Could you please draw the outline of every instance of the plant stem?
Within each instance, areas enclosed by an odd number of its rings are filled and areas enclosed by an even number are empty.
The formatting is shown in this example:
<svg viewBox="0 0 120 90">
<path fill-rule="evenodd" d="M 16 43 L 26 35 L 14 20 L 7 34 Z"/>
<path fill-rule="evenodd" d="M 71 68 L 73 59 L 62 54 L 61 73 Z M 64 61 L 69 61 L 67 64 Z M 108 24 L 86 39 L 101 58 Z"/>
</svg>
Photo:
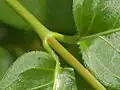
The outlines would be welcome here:
<svg viewBox="0 0 120 90">
<path fill-rule="evenodd" d="M 16 0 L 5 0 L 8 5 L 18 13 L 16 14 L 18 14 L 29 24 L 31 25 L 29 26 L 33 26 L 32 27 L 35 31 L 40 37 L 42 39 L 49 33 L 51 32 L 37 20 L 32 14 L 28 11 Z"/>
<path fill-rule="evenodd" d="M 80 40 L 84 40 L 97 37 L 100 36 L 107 35 L 115 32 L 119 32 L 120 30 L 120 28 L 116 28 L 116 29 L 109 30 L 104 32 L 99 33 L 87 36 L 81 38 Z"/>
<path fill-rule="evenodd" d="M 20 16 L 32 26 L 35 31 L 40 37 L 42 39 L 43 43 L 45 46 L 45 47 L 48 51 L 49 52 L 52 54 L 54 54 L 54 51 L 53 53 L 46 42 L 47 39 L 47 41 L 52 48 L 59 54 L 72 66 L 73 66 L 73 68 L 87 80 L 92 86 L 98 90 L 106 90 L 102 84 L 97 81 L 90 73 L 89 71 L 82 66 L 82 64 L 80 64 L 78 60 L 69 53 L 57 40 L 52 37 L 54 36 L 60 40 L 64 41 L 65 38 L 63 37 L 66 37 L 60 34 L 59 35 L 54 33 L 50 31 L 39 22 L 32 14 L 28 11 L 16 0 L 6 0 L 7 4 L 11 6 Z M 67 39 L 68 42 L 74 41 L 74 39 L 71 39 L 73 38 L 68 36 Z M 62 38 L 59 38 L 60 37 Z"/>
<path fill-rule="evenodd" d="M 70 36 L 64 35 L 59 33 L 53 32 L 52 35 L 53 33 L 53 37 L 55 37 L 58 41 L 70 44 L 76 44 L 78 42 L 79 38 L 79 36 L 78 35 Z"/>
<path fill-rule="evenodd" d="M 75 57 L 73 57 L 62 45 L 62 48 L 58 46 L 61 46 L 61 43 L 60 45 L 58 41 L 57 43 L 57 40 L 60 41 L 64 42 L 65 43 L 75 44 L 79 39 L 77 38 L 79 38 L 78 35 L 72 36 L 67 36 L 59 33 L 53 32 L 53 35 L 51 36 L 53 36 L 57 39 L 56 41 L 53 37 L 49 37 L 48 36 L 46 40 L 48 40 L 48 42 L 53 49 L 59 54 L 73 67 L 75 67 L 73 68 L 77 70 L 76 71 L 86 79 L 92 86 L 98 90 L 106 90 L 104 86 L 95 79 L 88 70 L 84 68 L 82 64 L 81 65 Z M 65 50 L 65 54 L 64 52 Z M 72 57 L 74 58 L 71 58 Z"/>
<path fill-rule="evenodd" d="M 18 14 L 29 24 L 31 25 L 29 26 L 33 26 L 32 27 L 38 35 L 39 35 L 42 40 L 48 35 L 52 35 L 58 40 L 62 42 L 68 43 L 72 43 L 72 44 L 77 42 L 78 40 L 78 36 L 77 35 L 73 36 L 69 36 L 65 35 L 50 31 L 37 20 L 32 14 L 28 11 L 16 0 L 6 0 L 6 3 L 13 9 L 18 13 L 16 14 Z"/>
<path fill-rule="evenodd" d="M 106 90 L 104 86 L 93 77 L 89 71 L 85 68 L 84 67 L 83 65 L 79 63 L 79 61 L 66 50 L 57 40 L 52 37 L 49 37 L 47 41 L 48 41 L 49 45 L 60 55 L 73 67 L 74 67 L 74 69 L 88 81 L 88 83 L 92 85 L 95 89 L 100 90 Z"/>
</svg>

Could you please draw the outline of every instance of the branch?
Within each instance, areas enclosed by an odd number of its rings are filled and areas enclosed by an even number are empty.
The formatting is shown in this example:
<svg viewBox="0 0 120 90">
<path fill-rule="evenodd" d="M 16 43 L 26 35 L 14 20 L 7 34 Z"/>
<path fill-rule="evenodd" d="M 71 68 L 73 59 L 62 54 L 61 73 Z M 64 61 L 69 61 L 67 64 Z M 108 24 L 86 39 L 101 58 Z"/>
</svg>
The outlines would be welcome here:
<svg viewBox="0 0 120 90">
<path fill-rule="evenodd" d="M 79 64 L 79 61 L 71 54 L 54 38 L 53 37 L 49 37 L 47 41 L 48 41 L 49 45 L 61 56 L 67 61 L 65 62 L 67 62 L 81 75 L 87 80 L 89 84 L 93 86 L 95 89 L 100 90 L 106 90 L 104 86 L 98 81 L 94 78 L 96 77 L 93 77 L 91 73 L 85 68 L 84 67 L 80 62 Z"/>
<path fill-rule="evenodd" d="M 56 34 L 50 31 L 37 20 L 32 14 L 28 11 L 16 0 L 6 0 L 7 4 L 13 8 L 17 13 L 18 14 L 27 22 L 32 26 L 34 30 L 39 36 L 42 40 L 45 47 L 46 50 L 47 48 L 48 52 L 49 52 L 53 55 L 54 54 L 47 44 L 48 43 L 52 48 L 66 60 L 77 72 L 78 70 L 78 73 L 84 77 L 95 89 L 100 90 L 106 90 L 103 85 L 92 76 L 88 70 L 84 68 L 82 64 L 80 64 L 78 60 L 67 51 L 53 36 L 55 36 L 59 40 L 67 42 L 74 42 L 75 40 L 75 43 L 77 39 L 76 37 L 76 35 L 74 39 L 72 35 L 70 38 L 70 36 L 66 36 L 60 34 L 57 34 L 56 32 Z M 65 36 L 66 38 L 66 39 L 65 41 Z M 47 39 L 47 42 L 46 41 Z M 76 38 L 76 40 L 75 39 Z"/>
</svg>

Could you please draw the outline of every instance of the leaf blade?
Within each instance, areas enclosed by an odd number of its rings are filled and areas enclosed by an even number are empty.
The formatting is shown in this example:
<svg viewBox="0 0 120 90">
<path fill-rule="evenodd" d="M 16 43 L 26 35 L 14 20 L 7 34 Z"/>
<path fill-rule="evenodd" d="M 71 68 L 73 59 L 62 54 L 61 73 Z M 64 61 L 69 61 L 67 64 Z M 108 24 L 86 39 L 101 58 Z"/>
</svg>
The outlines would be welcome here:
<svg viewBox="0 0 120 90">
<path fill-rule="evenodd" d="M 119 80 L 120 74 L 119 69 L 118 71 L 120 60 L 120 53 L 118 52 L 120 45 L 118 44 L 119 38 L 120 33 L 118 32 L 119 33 L 110 34 L 112 35 L 104 36 L 104 39 L 106 40 L 100 39 L 102 38 L 97 38 L 83 41 L 83 43 L 81 40 L 80 44 L 81 52 L 83 56 L 84 62 L 86 66 L 96 78 L 100 80 L 100 82 L 104 84 L 108 89 L 109 90 L 119 90 L 120 88 L 120 84 Z M 117 78 L 115 77 L 116 75 L 117 77 Z M 106 42 L 107 41 L 109 42 Z"/>
<path fill-rule="evenodd" d="M 74 0 L 73 6 L 73 10 L 74 20 L 75 20 L 78 31 L 78 33 L 80 37 L 84 36 L 98 33 L 113 29 L 118 28 L 119 28 L 120 24 L 119 19 L 120 21 L 120 14 L 119 7 L 120 1 L 118 0 L 90 0 L 89 1 L 85 0 Z M 80 13 L 83 12 L 83 14 L 81 18 Z M 83 10 L 80 9 L 83 8 Z M 82 30 L 81 28 L 82 26 Z"/>
<path fill-rule="evenodd" d="M 72 10 L 72 0 L 57 0 L 59 1 L 53 0 L 52 1 L 46 0 L 19 0 L 19 2 L 35 16 L 39 21 L 49 29 L 56 32 L 60 32 L 66 34 L 72 34 L 76 32 L 76 29 L 75 24 L 73 19 Z M 1 0 L 0 3 L 0 10 L 3 11 L 0 16 L 0 20 L 3 21 L 3 22 L 20 29 L 31 30 L 31 26 L 30 26 L 19 16 L 9 7 L 5 4 L 4 0 Z M 9 18 L 10 17 L 12 18 Z"/>
<path fill-rule="evenodd" d="M 6 89 L 9 90 L 24 90 L 28 89 L 37 90 L 37 89 L 44 90 L 48 89 L 52 90 L 53 89 L 53 85 L 55 82 L 55 89 L 60 90 L 64 90 L 66 87 L 66 89 L 70 87 L 71 88 L 75 88 L 73 89 L 77 90 L 76 87 L 75 80 L 73 80 L 66 75 L 69 74 L 71 75 L 71 71 L 74 78 L 74 74 L 73 69 L 68 69 L 60 68 L 56 68 L 56 62 L 51 56 L 44 52 L 40 52 L 36 51 L 37 52 L 32 52 L 25 54 L 19 58 L 17 60 L 11 67 L 8 71 L 7 73 L 0 82 L 0 87 L 2 90 Z M 53 75 L 57 72 L 55 71 L 60 71 L 55 75 Z M 61 87 L 62 84 L 62 89 Z M 69 82 L 67 82 L 68 80 Z M 66 84 L 64 84 L 65 82 Z M 66 83 L 70 83 L 68 84 Z M 63 78 L 60 78 L 61 77 Z"/>
</svg>

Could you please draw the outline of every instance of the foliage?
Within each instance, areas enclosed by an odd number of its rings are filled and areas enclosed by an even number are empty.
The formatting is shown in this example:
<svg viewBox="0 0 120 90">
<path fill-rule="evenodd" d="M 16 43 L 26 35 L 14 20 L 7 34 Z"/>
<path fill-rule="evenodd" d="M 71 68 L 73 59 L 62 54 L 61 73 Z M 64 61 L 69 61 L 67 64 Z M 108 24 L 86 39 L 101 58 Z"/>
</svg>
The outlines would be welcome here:
<svg viewBox="0 0 120 90">
<path fill-rule="evenodd" d="M 119 62 L 120 58 L 120 45 L 118 45 L 118 42 L 120 42 L 120 38 L 119 37 L 120 33 L 116 33 L 106 36 L 102 37 L 102 36 L 98 38 L 87 40 L 80 42 L 80 46 L 82 54 L 83 54 L 83 59 L 86 61 L 84 61 L 86 65 L 89 69 L 96 77 L 97 78 L 106 86 L 111 90 L 115 90 L 117 89 L 119 90 L 120 84 L 119 80 L 120 74 L 119 68 L 120 60 Z"/>
<path fill-rule="evenodd" d="M 72 0 L 57 0 L 59 1 L 54 0 L 50 1 L 51 0 L 29 0 L 31 1 L 27 0 L 19 0 L 23 5 L 25 7 L 39 20 L 47 27 L 50 29 L 50 30 L 59 32 L 69 34 L 67 33 L 71 34 L 75 33 L 75 29 L 76 29 L 72 15 Z M 31 29 L 31 25 L 30 27 L 25 21 L 21 19 L 21 17 L 16 14 L 12 9 L 7 6 L 9 5 L 6 5 L 4 1 L 6 0 L 0 0 L 0 11 L 5 11 L 3 12 L 2 12 L 0 16 L 0 20 L 2 20 L 4 22 L 17 28 L 28 30 Z M 9 18 L 10 16 L 12 18 Z M 55 7 L 57 8 L 54 8 Z M 9 14 L 9 17 L 8 16 Z"/>
<path fill-rule="evenodd" d="M 1 81 L 0 86 L 2 90 L 6 89 L 9 90 L 19 90 L 23 89 L 25 90 L 29 89 L 36 90 L 38 89 L 43 90 L 49 89 L 50 90 L 53 88 L 56 90 L 65 89 L 72 89 L 77 90 L 75 84 L 75 79 L 73 69 L 67 68 L 63 68 L 65 69 L 60 68 L 56 63 L 56 62 L 51 56 L 44 52 L 40 52 L 36 51 L 37 52 L 30 52 L 19 57 L 13 65 L 6 74 Z M 65 83 L 67 84 L 64 84 Z"/>
<path fill-rule="evenodd" d="M 73 11 L 74 17 L 77 27 L 78 32 L 80 36 L 84 36 L 97 33 L 102 32 L 108 30 L 114 29 L 115 28 L 119 28 L 120 26 L 120 21 L 119 23 L 120 15 L 120 7 L 119 9 L 120 1 L 118 0 L 88 0 L 90 1 L 84 0 L 73 0 Z"/>
<path fill-rule="evenodd" d="M 93 89 L 102 90 L 120 90 L 120 73 L 119 69 L 120 59 L 120 44 L 119 46 L 120 38 L 120 22 L 120 0 L 0 0 L 0 11 L 2 12 L 0 15 L 0 79 L 1 77 L 0 86 L 0 90 L 95 90 Z"/>
</svg>

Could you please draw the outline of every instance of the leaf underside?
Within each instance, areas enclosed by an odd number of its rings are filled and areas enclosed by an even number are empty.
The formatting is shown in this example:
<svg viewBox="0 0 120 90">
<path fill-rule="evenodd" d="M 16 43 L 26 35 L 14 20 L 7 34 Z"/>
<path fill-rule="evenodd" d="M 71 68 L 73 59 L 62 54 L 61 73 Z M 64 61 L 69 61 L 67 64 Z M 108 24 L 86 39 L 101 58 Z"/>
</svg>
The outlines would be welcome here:
<svg viewBox="0 0 120 90">
<path fill-rule="evenodd" d="M 119 32 L 106 36 L 100 36 L 99 38 L 91 39 L 83 41 L 81 41 L 79 42 L 82 55 L 84 62 L 86 66 L 96 78 L 108 88 L 108 90 L 120 90 L 120 69 L 119 71 L 120 67 L 120 44 L 119 46 L 120 38 L 120 32 Z"/>
<path fill-rule="evenodd" d="M 44 52 L 40 52 L 36 51 L 37 52 L 30 52 L 26 54 L 23 55 L 17 59 L 9 69 L 6 74 L 2 79 L 0 82 L 0 86 L 1 90 L 77 90 L 76 83 L 75 84 L 74 70 L 71 68 L 56 68 L 56 62 L 51 56 Z"/>
<path fill-rule="evenodd" d="M 73 0 L 73 12 L 74 18 L 77 28 L 78 33 L 80 37 L 89 35 L 94 34 L 108 30 L 113 30 L 111 29 L 119 28 L 120 26 L 120 0 Z"/>
<path fill-rule="evenodd" d="M 54 0 L 18 0 L 21 4 L 33 14 L 39 21 L 49 29 L 53 31 L 59 32 L 67 34 L 72 34 L 76 32 L 76 28 L 74 22 L 72 12 L 72 2 L 73 4 L 72 0 L 56 0 L 58 1 Z M 0 16 L 0 20 L 3 21 L 3 22 L 20 29 L 30 30 L 31 28 L 31 26 L 30 26 L 19 16 L 8 6 L 7 5 L 5 2 L 5 0 L 0 0 L 0 10 L 1 12 Z"/>
</svg>

